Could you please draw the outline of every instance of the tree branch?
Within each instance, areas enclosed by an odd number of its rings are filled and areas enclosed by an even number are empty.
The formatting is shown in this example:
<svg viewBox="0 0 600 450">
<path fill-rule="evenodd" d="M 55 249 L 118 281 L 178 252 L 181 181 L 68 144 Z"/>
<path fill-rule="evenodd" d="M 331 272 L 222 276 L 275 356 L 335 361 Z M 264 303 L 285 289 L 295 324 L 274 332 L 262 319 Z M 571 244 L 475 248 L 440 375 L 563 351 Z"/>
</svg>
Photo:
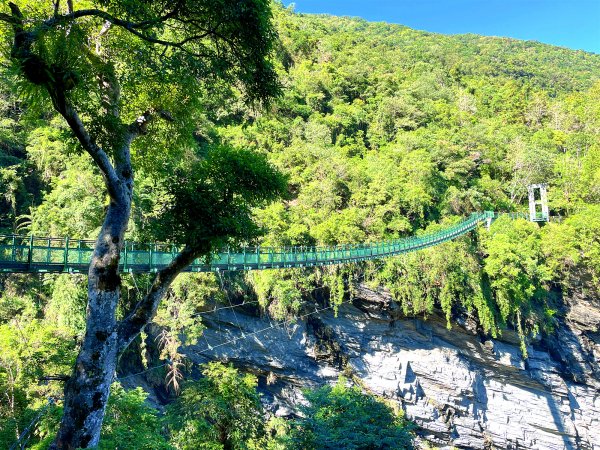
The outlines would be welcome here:
<svg viewBox="0 0 600 450">
<path fill-rule="evenodd" d="M 12 25 L 16 25 L 20 23 L 20 20 L 16 19 L 11 15 L 4 13 L 0 12 L 0 21 L 11 24 Z"/>
<path fill-rule="evenodd" d="M 150 322 L 156 313 L 159 304 L 165 293 L 175 278 L 180 273 L 196 259 L 201 252 L 197 251 L 187 245 L 172 261 L 169 265 L 158 272 L 153 282 L 149 292 L 117 326 L 119 353 L 121 353 L 135 338 L 146 324 Z"/>
<path fill-rule="evenodd" d="M 120 181 L 107 155 L 101 147 L 96 144 L 87 131 L 78 114 L 68 100 L 66 95 L 67 89 L 63 81 L 64 73 L 59 73 L 59 69 L 50 66 L 41 58 L 32 52 L 31 48 L 35 38 L 34 33 L 24 31 L 22 14 L 19 8 L 13 3 L 9 3 L 12 13 L 11 23 L 14 31 L 14 41 L 11 56 L 19 62 L 24 76 L 31 82 L 45 87 L 51 98 L 55 108 L 64 118 L 82 146 L 90 155 L 103 174 L 109 195 L 114 200 L 120 201 L 122 193 L 120 186 Z"/>
<path fill-rule="evenodd" d="M 120 19 L 112 15 L 105 11 L 97 9 L 88 9 L 80 10 L 64 15 L 57 16 L 49 19 L 43 22 L 42 27 L 49 28 L 53 27 L 58 24 L 85 17 L 97 17 L 116 26 L 123 28 L 139 38 L 147 42 L 164 46 L 178 48 L 194 56 L 202 57 L 207 55 L 194 53 L 183 47 L 186 43 L 201 40 L 216 32 L 212 29 L 206 30 L 199 27 L 198 34 L 188 37 L 180 41 L 170 41 L 153 37 L 143 33 L 138 30 L 145 30 L 176 17 L 179 13 L 180 4 L 177 3 L 173 10 L 166 14 L 158 18 L 139 22 L 133 22 Z"/>
<path fill-rule="evenodd" d="M 128 31 L 139 38 L 147 42 L 164 46 L 176 48 L 196 57 L 202 57 L 211 56 L 207 54 L 195 52 L 185 47 L 187 43 L 201 40 L 212 35 L 223 38 L 216 33 L 216 29 L 206 29 L 198 27 L 198 34 L 192 35 L 180 41 L 172 41 L 156 38 L 143 33 L 138 30 L 145 30 L 176 17 L 179 13 L 180 4 L 178 2 L 174 9 L 166 14 L 155 19 L 138 22 L 134 22 L 123 20 L 113 16 L 105 11 L 97 9 L 88 9 L 75 11 L 65 15 L 58 15 L 46 20 L 36 29 L 29 32 L 32 37 L 36 35 L 43 29 L 51 28 L 59 24 L 85 17 L 96 17 Z M 4 13 L 0 13 L 0 20 L 11 24 L 20 23 L 15 21 L 14 17 Z M 68 1 L 68 10 L 73 8 Z"/>
<path fill-rule="evenodd" d="M 136 120 L 129 125 L 128 129 L 133 138 L 147 133 L 147 128 L 150 123 L 154 120 L 157 115 L 164 120 L 168 122 L 174 122 L 175 120 L 170 112 L 161 109 L 159 110 L 149 110 L 140 115 Z"/>
<path fill-rule="evenodd" d="M 101 43 L 101 38 L 107 34 L 110 29 L 112 25 L 112 23 L 108 21 L 105 21 L 101 30 L 98 35 L 96 39 L 96 53 L 99 57 L 100 53 Z"/>
<path fill-rule="evenodd" d="M 65 382 L 69 380 L 70 376 L 68 375 L 49 375 L 47 376 L 42 376 L 37 379 L 40 381 L 56 381 Z"/>
<path fill-rule="evenodd" d="M 89 135 L 77 113 L 70 104 L 66 103 L 63 110 L 57 109 L 65 119 L 84 149 L 88 152 L 102 173 L 105 178 L 105 182 L 110 197 L 114 200 L 120 200 L 122 193 L 120 187 L 120 181 L 113 166 L 110 161 L 109 157 L 103 149 L 97 145 Z"/>
<path fill-rule="evenodd" d="M 11 13 L 11 17 L 3 13 L 3 15 L 9 18 L 8 22 L 13 24 L 13 28 L 17 31 L 22 32 L 23 30 L 23 16 L 21 11 L 17 5 L 11 2 L 8 3 Z"/>
<path fill-rule="evenodd" d="M 75 11 L 65 15 L 60 15 L 47 20 L 43 23 L 45 27 L 52 27 L 58 24 L 85 17 L 97 17 L 127 29 L 146 29 L 163 22 L 176 16 L 179 12 L 179 2 L 174 9 L 165 15 L 153 19 L 140 22 L 132 22 L 119 19 L 113 16 L 105 11 L 97 9 L 86 9 Z"/>
</svg>

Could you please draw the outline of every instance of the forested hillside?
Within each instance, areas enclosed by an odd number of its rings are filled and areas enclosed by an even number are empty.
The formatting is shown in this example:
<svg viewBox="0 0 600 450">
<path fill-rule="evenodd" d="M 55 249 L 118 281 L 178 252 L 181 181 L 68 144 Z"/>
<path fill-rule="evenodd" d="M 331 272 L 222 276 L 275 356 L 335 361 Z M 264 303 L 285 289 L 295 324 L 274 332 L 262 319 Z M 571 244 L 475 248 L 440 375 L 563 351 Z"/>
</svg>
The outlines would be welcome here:
<svg viewBox="0 0 600 450">
<path fill-rule="evenodd" d="M 407 314 L 429 314 L 436 305 L 443 308 L 450 322 L 454 305 L 474 311 L 484 331 L 494 335 L 511 322 L 522 335 L 550 326 L 555 309 L 548 294 L 556 283 L 568 283 L 569 268 L 580 263 L 598 281 L 596 246 L 600 193 L 599 100 L 598 56 L 533 43 L 471 36 L 451 37 L 418 32 L 404 27 L 342 18 L 279 14 L 278 20 L 282 44 L 284 98 L 275 105 L 274 111 L 238 125 L 222 119 L 223 135 L 237 145 L 250 146 L 265 152 L 290 178 L 290 198 L 256 214 L 268 232 L 263 241 L 269 245 L 304 245 L 367 242 L 406 236 L 475 211 L 526 211 L 527 184 L 548 182 L 551 214 L 565 217 L 564 222 L 543 227 L 521 221 L 499 221 L 490 234 L 482 232 L 477 240 L 464 239 L 430 250 L 359 267 L 342 267 L 328 280 L 334 297 L 343 295 L 341 279 L 365 279 L 390 289 Z M 309 294 L 313 278 L 290 271 L 268 271 L 249 275 L 259 296 L 285 308 L 299 303 L 299 289 Z M 577 238 L 588 233 L 589 239 Z"/>
<path fill-rule="evenodd" d="M 276 320 L 290 319 L 324 297 L 335 305 L 350 298 L 358 282 L 389 291 L 406 316 L 425 316 L 442 309 L 450 329 L 459 314 L 474 319 L 482 336 L 498 337 L 510 329 L 519 335 L 523 359 L 540 335 L 552 333 L 563 310 L 562 296 L 577 287 L 600 293 L 600 56 L 532 42 L 474 36 L 448 36 L 416 31 L 406 27 L 347 18 L 298 14 L 275 3 L 272 14 L 278 35 L 273 58 L 283 93 L 263 108 L 245 103 L 238 85 L 207 84 L 201 92 L 173 93 L 173 99 L 188 99 L 194 120 L 188 136 L 170 135 L 168 126 L 134 144 L 131 152 L 144 158 L 137 161 L 132 218 L 125 238 L 136 241 L 178 243 L 179 222 L 163 214 L 174 209 L 169 201 L 184 188 L 191 154 L 202 160 L 218 160 L 226 148 L 250 149 L 263 156 L 288 179 L 285 198 L 253 211 L 256 225 L 234 244 L 257 244 L 270 246 L 347 244 L 388 240 L 439 229 L 475 211 L 526 211 L 527 185 L 548 182 L 552 222 L 544 225 L 506 218 L 452 242 L 407 255 L 374 262 L 315 269 L 284 269 L 218 276 L 210 274 L 179 275 L 154 319 L 161 330 L 159 339 L 138 339 L 121 360 L 120 377 L 161 363 L 165 365 L 153 373 L 168 406 L 159 411 L 145 403 L 144 389 L 126 391 L 115 381 L 99 448 L 316 448 L 326 437 L 348 438 L 348 419 L 375 414 L 360 436 L 408 448 L 410 426 L 386 404 L 343 384 L 310 392 L 304 419 L 263 421 L 255 377 L 220 364 L 191 368 L 180 346 L 202 338 L 201 312 L 220 302 L 257 298 L 262 311 Z M 108 204 L 100 174 L 61 118 L 10 70 L 8 41 L 3 39 L 0 93 L 0 233 L 96 239 Z M 31 448 L 47 448 L 54 437 L 59 419 L 64 376 L 68 376 L 85 331 L 86 276 L 67 274 L 3 274 L 0 283 L 0 448 L 9 447 L 44 407 L 48 408 L 31 432 Z M 121 315 L 136 302 L 152 281 L 147 275 L 123 275 Z M 239 167 L 223 167 L 223 177 L 207 170 L 206 178 L 233 187 Z M 196 210 L 198 222 L 210 221 L 209 213 Z M 144 96 L 152 101 L 152 86 L 145 86 Z M 164 152 L 165 142 L 181 150 Z M 347 413 L 337 421 L 331 410 Z M 49 395 L 60 400 L 46 407 Z"/>
</svg>

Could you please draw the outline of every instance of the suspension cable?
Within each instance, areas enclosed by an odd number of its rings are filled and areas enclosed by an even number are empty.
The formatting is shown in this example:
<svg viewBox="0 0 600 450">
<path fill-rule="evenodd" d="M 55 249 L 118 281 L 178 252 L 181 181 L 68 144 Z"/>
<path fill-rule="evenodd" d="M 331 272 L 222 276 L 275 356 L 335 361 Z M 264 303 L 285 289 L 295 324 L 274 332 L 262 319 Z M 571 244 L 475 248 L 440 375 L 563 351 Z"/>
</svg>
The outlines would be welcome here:
<svg viewBox="0 0 600 450">
<path fill-rule="evenodd" d="M 212 346 L 207 342 L 207 347 L 201 350 L 194 351 L 195 354 L 201 355 L 207 351 L 237 342 L 237 341 L 251 337 L 272 329 L 289 325 L 298 320 L 301 320 L 312 315 L 317 314 L 349 302 L 351 300 L 346 300 L 337 305 L 331 305 L 321 308 L 317 308 L 313 311 L 289 319 L 281 322 L 275 322 L 274 325 L 269 318 L 270 326 L 248 333 L 243 333 L 243 337 L 236 337 Z M 164 367 L 170 364 L 170 360 L 159 365 L 151 367 L 137 373 L 131 374 L 121 377 L 117 377 L 117 379 L 121 380 Z M 231 309 L 228 307 L 224 307 L 216 310 L 227 309 Z M 241 329 L 238 323 L 237 327 Z"/>
<path fill-rule="evenodd" d="M 30 423 L 23 431 L 15 442 L 11 446 L 8 450 L 14 450 L 18 448 L 24 449 L 26 444 L 26 438 L 28 438 L 33 428 L 47 411 L 55 402 L 54 398 L 50 397 L 45 405 L 38 413 Z"/>
</svg>

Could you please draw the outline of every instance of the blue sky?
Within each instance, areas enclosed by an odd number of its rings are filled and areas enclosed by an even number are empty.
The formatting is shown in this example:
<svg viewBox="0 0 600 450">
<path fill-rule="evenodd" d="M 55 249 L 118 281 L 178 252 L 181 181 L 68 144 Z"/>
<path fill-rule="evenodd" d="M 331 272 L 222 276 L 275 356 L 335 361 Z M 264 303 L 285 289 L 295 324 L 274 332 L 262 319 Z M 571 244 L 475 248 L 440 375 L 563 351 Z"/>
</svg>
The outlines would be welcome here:
<svg viewBox="0 0 600 450">
<path fill-rule="evenodd" d="M 285 6 L 294 3 L 296 12 L 331 14 L 362 17 L 370 21 L 383 21 L 402 24 L 416 29 L 449 34 L 464 33 L 473 33 L 492 36 L 503 36 L 538 41 L 555 45 L 594 52 L 600 54 L 600 0 L 297 0 L 293 2 L 284 0 Z"/>
</svg>

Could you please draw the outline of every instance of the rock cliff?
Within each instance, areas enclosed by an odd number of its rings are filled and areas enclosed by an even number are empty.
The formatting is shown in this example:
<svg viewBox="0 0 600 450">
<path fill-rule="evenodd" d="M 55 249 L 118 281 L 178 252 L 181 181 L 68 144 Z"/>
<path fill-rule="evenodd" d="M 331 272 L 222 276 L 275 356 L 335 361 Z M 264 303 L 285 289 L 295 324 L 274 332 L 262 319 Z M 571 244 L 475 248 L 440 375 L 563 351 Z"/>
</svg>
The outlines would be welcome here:
<svg viewBox="0 0 600 450">
<path fill-rule="evenodd" d="M 361 285 L 353 302 L 341 305 L 337 319 L 330 310 L 309 316 L 291 325 L 268 329 L 273 323 L 247 306 L 216 312 L 205 317 L 206 332 L 196 346 L 186 348 L 185 352 L 192 361 L 201 363 L 209 359 L 220 358 L 259 375 L 260 388 L 271 411 L 279 415 L 294 414 L 294 405 L 302 400 L 301 388 L 335 381 L 340 374 L 357 377 L 366 389 L 399 403 L 408 417 L 418 424 L 421 438 L 437 446 L 479 449 L 600 449 L 600 372 L 598 364 L 600 353 L 600 306 L 597 299 L 574 294 L 555 333 L 530 347 L 528 360 L 521 359 L 518 341 L 506 331 L 501 340 L 483 338 L 476 333 L 474 324 L 466 320 L 448 330 L 443 319 L 434 315 L 426 320 L 401 318 L 391 297 Z"/>
</svg>

